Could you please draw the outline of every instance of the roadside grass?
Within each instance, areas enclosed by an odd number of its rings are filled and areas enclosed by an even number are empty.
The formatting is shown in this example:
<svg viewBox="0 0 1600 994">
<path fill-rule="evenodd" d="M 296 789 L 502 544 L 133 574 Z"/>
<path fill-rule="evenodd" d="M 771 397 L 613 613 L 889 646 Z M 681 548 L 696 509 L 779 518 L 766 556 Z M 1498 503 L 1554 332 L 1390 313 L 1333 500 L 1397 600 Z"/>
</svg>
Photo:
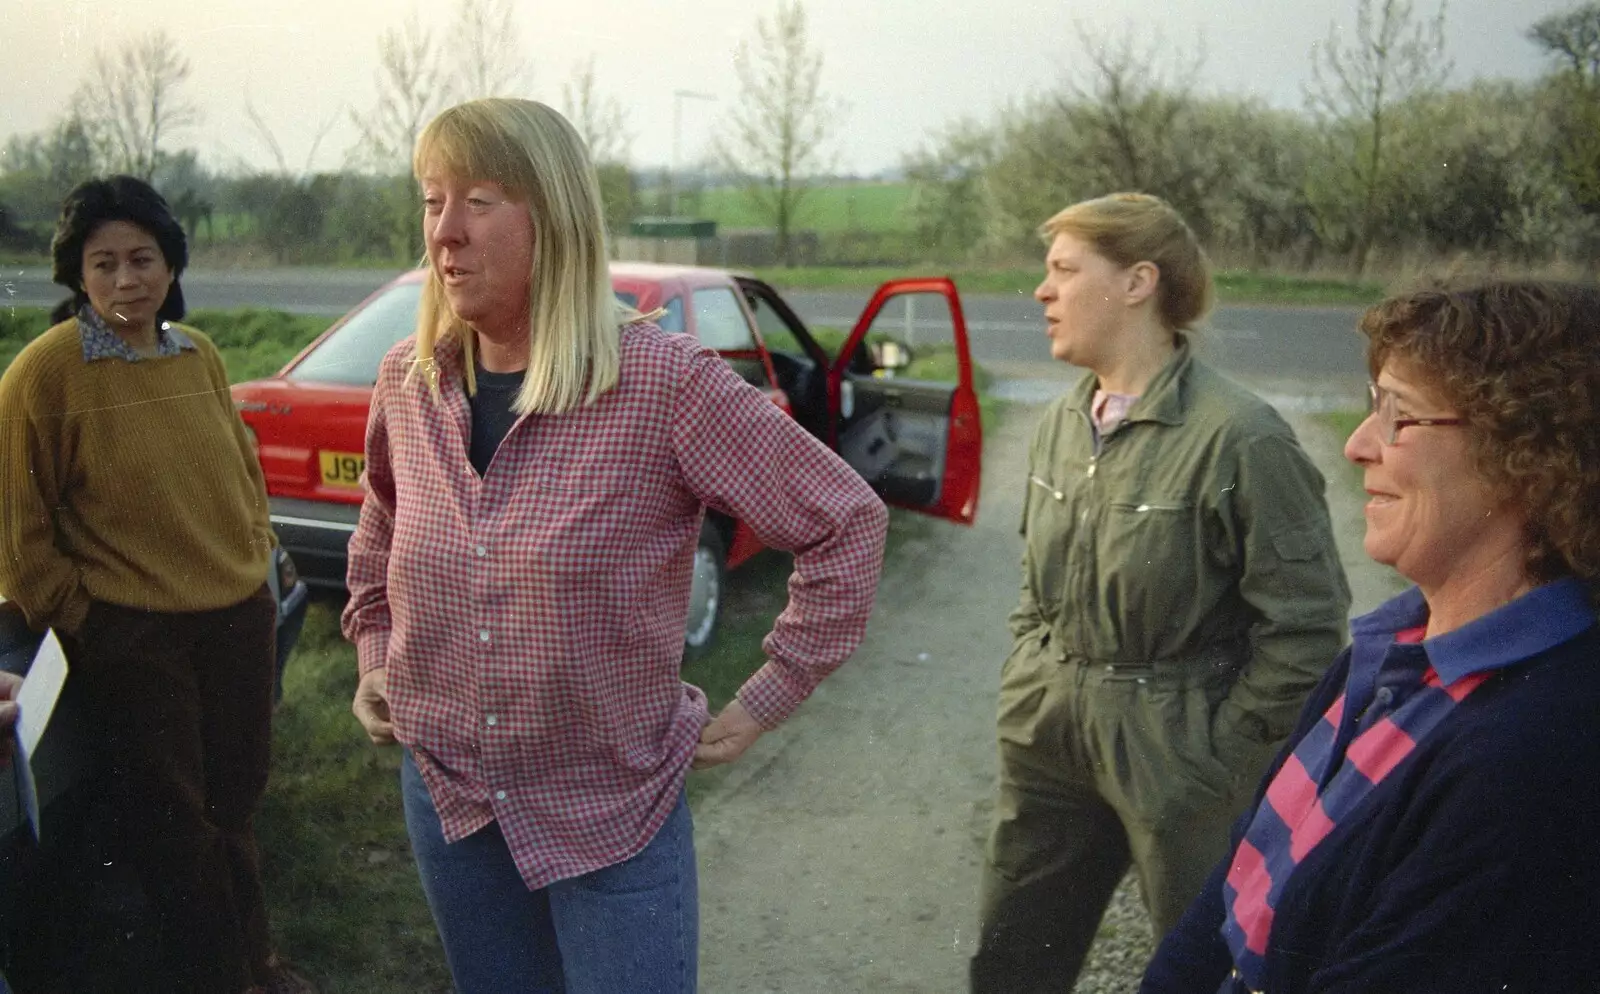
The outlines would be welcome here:
<svg viewBox="0 0 1600 994">
<path fill-rule="evenodd" d="M 1341 445 L 1367 416 L 1367 412 L 1359 410 L 1348 410 L 1322 413 L 1314 416 L 1335 433 Z M 1359 466 L 1342 459 L 1339 472 L 1343 479 L 1342 485 L 1348 487 L 1352 492 L 1361 493 L 1363 472 Z"/>
<path fill-rule="evenodd" d="M 1317 415 L 1320 419 L 1337 433 L 1341 439 L 1347 439 L 1367 416 L 1367 411 L 1337 411 Z"/>
<path fill-rule="evenodd" d="M 1387 292 L 1387 284 L 1375 281 L 1355 281 L 1258 271 L 1228 270 L 1215 273 L 1216 293 L 1220 302 L 1226 304 L 1238 303 L 1325 306 L 1366 306 L 1381 300 Z"/>
<path fill-rule="evenodd" d="M 49 326 L 48 311 L 42 308 L 9 307 L 0 310 L 0 370 L 6 368 L 26 344 Z"/>
<path fill-rule="evenodd" d="M 256 823 L 275 944 L 326 990 L 370 994 L 398 991 L 450 991 L 449 975 L 410 852 L 398 791 L 399 749 L 378 749 L 367 740 L 349 710 L 357 673 L 354 649 L 338 633 L 338 604 L 319 597 L 310 607 L 305 627 L 285 676 L 284 699 L 275 717 L 273 771 Z"/>
<path fill-rule="evenodd" d="M 203 331 L 216 344 L 224 359 L 232 383 L 271 375 L 332 323 L 332 318 L 296 315 L 276 310 L 243 308 L 226 310 L 201 309 L 190 312 L 182 323 Z M 5 369 L 28 342 L 50 327 L 47 309 L 18 307 L 0 310 L 0 369 Z"/>
</svg>

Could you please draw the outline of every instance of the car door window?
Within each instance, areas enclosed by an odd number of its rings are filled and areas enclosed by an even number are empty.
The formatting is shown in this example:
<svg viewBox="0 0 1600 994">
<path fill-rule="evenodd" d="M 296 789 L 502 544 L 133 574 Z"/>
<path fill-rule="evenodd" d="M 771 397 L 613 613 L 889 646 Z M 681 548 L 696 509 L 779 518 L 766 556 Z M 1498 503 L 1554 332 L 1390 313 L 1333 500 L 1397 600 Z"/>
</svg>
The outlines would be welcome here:
<svg viewBox="0 0 1600 994">
<path fill-rule="evenodd" d="M 692 292 L 697 337 L 703 345 L 716 350 L 753 350 L 757 347 L 747 318 L 732 290 L 725 287 L 699 289 Z"/>
<path fill-rule="evenodd" d="M 686 332 L 684 317 L 684 304 L 681 296 L 673 296 L 665 301 L 662 306 L 665 312 L 658 320 L 659 327 L 664 331 L 671 333 L 682 333 Z"/>
<path fill-rule="evenodd" d="M 806 352 L 788 324 L 758 295 L 748 294 L 747 300 L 755 316 L 758 329 L 769 351 L 788 353 L 804 356 Z"/>
</svg>

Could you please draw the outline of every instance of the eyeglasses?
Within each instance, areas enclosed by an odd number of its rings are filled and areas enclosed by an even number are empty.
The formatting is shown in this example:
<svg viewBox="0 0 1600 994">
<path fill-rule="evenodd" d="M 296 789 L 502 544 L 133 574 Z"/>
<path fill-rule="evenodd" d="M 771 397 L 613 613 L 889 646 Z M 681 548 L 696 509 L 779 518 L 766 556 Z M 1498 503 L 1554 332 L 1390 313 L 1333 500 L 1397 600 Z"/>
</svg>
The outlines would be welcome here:
<svg viewBox="0 0 1600 994">
<path fill-rule="evenodd" d="M 1376 416 L 1380 435 L 1385 444 L 1395 445 L 1401 428 L 1413 426 L 1460 426 L 1464 424 L 1464 419 L 1457 417 L 1431 418 L 1399 417 L 1397 413 L 1397 400 L 1395 394 L 1369 381 L 1369 414 Z"/>
</svg>

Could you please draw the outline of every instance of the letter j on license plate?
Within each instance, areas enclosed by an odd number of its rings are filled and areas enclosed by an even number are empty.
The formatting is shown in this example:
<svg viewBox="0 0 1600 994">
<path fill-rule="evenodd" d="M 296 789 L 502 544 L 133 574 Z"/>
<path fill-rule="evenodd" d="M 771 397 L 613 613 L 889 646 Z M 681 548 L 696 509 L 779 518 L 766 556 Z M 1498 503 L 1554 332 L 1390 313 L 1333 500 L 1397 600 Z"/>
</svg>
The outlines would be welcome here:
<svg viewBox="0 0 1600 994">
<path fill-rule="evenodd" d="M 364 467 L 364 455 L 360 453 L 352 453 L 323 450 L 319 452 L 321 478 L 323 485 L 344 488 L 359 488 L 360 477 Z"/>
</svg>

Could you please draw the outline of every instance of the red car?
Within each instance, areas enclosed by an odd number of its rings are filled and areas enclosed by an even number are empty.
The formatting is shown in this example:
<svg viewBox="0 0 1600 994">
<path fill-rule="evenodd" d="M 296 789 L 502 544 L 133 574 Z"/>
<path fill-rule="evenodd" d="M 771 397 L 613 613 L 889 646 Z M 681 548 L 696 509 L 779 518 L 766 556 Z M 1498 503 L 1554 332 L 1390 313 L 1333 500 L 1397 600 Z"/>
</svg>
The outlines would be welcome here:
<svg viewBox="0 0 1600 994">
<path fill-rule="evenodd" d="M 837 355 L 831 357 L 774 289 L 755 278 L 713 269 L 618 262 L 610 267 L 616 296 L 645 312 L 663 307 L 662 328 L 695 336 L 855 467 L 890 504 L 970 525 L 976 516 L 982 445 L 979 412 L 960 301 L 952 282 L 941 278 L 892 281 L 879 288 Z M 424 269 L 402 274 L 345 316 L 271 378 L 235 385 L 233 399 L 258 442 L 276 532 L 309 584 L 343 587 L 347 542 L 358 521 L 367 411 L 381 358 L 395 343 L 413 333 Z M 695 653 L 710 645 L 717 628 L 725 573 L 760 550 L 760 543 L 746 525 L 709 512 L 698 547 L 685 650 Z M 950 335 L 956 382 L 921 381 L 895 376 L 909 356 L 904 348 L 867 347 L 868 331 L 878 341 L 890 319 L 896 330 L 933 326 Z M 949 315 L 930 323 L 930 310 Z"/>
</svg>

